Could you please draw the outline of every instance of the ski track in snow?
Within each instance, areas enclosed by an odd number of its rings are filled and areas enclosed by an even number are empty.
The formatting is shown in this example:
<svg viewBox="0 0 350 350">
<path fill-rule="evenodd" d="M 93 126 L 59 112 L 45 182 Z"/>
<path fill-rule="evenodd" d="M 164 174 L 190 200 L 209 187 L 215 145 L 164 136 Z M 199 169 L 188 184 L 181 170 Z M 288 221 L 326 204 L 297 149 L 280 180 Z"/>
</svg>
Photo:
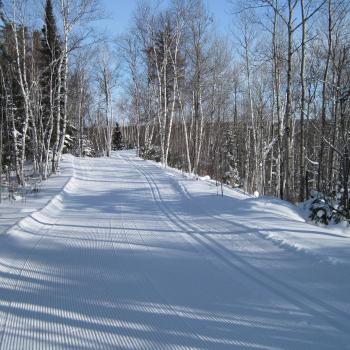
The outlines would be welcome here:
<svg viewBox="0 0 350 350">
<path fill-rule="evenodd" d="M 335 265 L 306 253 L 302 253 L 264 238 L 265 232 L 294 230 L 318 230 L 310 225 L 253 207 L 248 212 L 244 194 L 223 198 L 215 196 L 213 187 L 204 182 L 186 178 L 137 158 L 130 150 L 114 153 L 112 159 L 74 159 L 73 176 L 60 193 L 41 210 L 20 221 L 0 237 L 0 350 L 31 349 L 208 349 L 350 349 L 350 299 L 349 262 Z"/>
</svg>

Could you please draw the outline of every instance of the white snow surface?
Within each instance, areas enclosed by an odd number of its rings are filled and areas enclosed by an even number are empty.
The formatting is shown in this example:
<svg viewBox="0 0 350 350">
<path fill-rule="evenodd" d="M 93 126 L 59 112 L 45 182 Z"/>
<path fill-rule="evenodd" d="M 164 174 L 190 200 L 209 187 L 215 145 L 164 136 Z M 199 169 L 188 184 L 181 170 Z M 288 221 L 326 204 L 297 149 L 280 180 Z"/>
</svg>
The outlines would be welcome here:
<svg viewBox="0 0 350 350">
<path fill-rule="evenodd" d="M 113 153 L 113 158 L 83 159 L 66 157 L 61 175 L 48 180 L 38 199 L 22 204 L 16 202 L 13 206 L 21 206 L 17 212 L 6 203 L 0 207 L 1 230 L 0 241 L 0 350 L 31 349 L 208 349 L 350 349 L 350 247 L 348 235 L 308 224 L 293 205 L 271 198 L 252 198 L 237 190 L 224 188 L 224 197 L 218 196 L 215 183 L 207 179 L 197 180 L 172 169 L 163 169 L 152 162 L 138 159 L 131 150 Z"/>
</svg>

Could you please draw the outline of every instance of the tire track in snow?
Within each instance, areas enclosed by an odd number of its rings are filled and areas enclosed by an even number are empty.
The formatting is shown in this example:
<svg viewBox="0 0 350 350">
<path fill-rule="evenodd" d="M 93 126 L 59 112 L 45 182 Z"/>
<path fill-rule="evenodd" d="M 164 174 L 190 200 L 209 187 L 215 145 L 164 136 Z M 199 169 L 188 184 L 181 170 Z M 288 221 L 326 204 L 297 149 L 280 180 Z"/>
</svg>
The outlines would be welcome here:
<svg viewBox="0 0 350 350">
<path fill-rule="evenodd" d="M 38 325 L 46 323 L 43 321 L 34 319 L 28 316 L 32 314 L 45 314 L 49 315 L 53 312 L 46 306 L 40 306 L 30 302 L 30 298 L 26 304 L 23 304 L 23 300 L 20 300 L 13 305 L 11 304 L 7 313 L 6 320 L 7 320 L 3 332 L 2 330 L 1 348 L 14 349 L 26 349 L 30 347 L 28 343 L 29 339 L 42 343 L 41 338 L 43 334 L 40 332 L 34 334 L 29 330 L 34 330 L 43 329 Z M 61 218 L 58 216 L 53 223 L 39 223 L 43 227 L 48 226 L 47 230 L 41 229 L 38 234 L 36 232 L 34 237 L 39 236 L 36 243 L 32 248 L 20 272 L 16 277 L 16 287 L 9 288 L 16 293 L 18 289 L 22 291 L 28 289 L 28 283 L 25 279 L 21 280 L 23 274 L 27 279 L 31 279 L 31 273 L 38 275 L 42 272 L 36 263 L 31 261 L 35 255 L 35 251 L 45 240 L 48 241 L 51 235 L 50 234 L 57 226 L 57 221 Z M 61 343 L 70 344 L 66 337 L 67 331 L 65 325 L 61 323 L 56 322 L 48 326 L 52 326 L 51 331 L 44 334 L 58 334 L 64 339 Z M 48 280 L 54 285 L 59 285 L 59 280 L 63 278 L 64 274 L 50 274 L 50 271 L 44 270 L 48 276 L 56 276 Z M 51 317 L 64 319 L 67 315 L 63 312 L 64 308 L 57 308 L 57 314 Z M 31 288 L 31 294 L 36 295 L 32 292 L 36 291 L 40 294 L 41 290 L 38 289 L 38 285 Z M 29 315 L 23 317 L 17 313 L 21 311 Z M 20 330 L 21 336 L 12 332 L 12 330 Z M 26 345 L 17 343 L 24 340 L 27 339 Z M 55 343 L 55 339 L 50 339 L 50 346 Z M 69 241 L 66 241 L 64 246 L 69 248 Z M 10 311 L 13 308 L 18 311 L 14 313 Z M 32 235 L 32 232 L 26 232 L 26 234 Z M 55 298 L 56 291 L 52 294 Z M 48 269 L 46 264 L 45 269 Z M 57 300 L 54 304 L 57 305 Z"/>
<path fill-rule="evenodd" d="M 12 322 L 6 322 L 5 330 L 2 334 L 6 340 L 1 343 L 2 348 L 11 349 L 26 349 L 31 347 L 34 342 L 36 347 L 44 343 L 44 349 L 52 346 L 61 348 L 60 344 L 66 348 L 80 348 L 82 344 L 80 339 L 85 338 L 89 340 L 90 346 L 95 343 L 94 347 L 114 349 L 117 342 L 110 340 L 108 332 L 103 336 L 105 343 L 101 342 L 101 337 L 99 333 L 91 329 L 83 327 L 68 326 L 64 320 L 70 319 L 76 323 L 91 324 L 95 323 L 103 325 L 102 315 L 99 315 L 100 307 L 95 303 L 88 303 L 86 298 L 82 300 L 85 305 L 84 313 L 75 313 L 74 315 L 68 310 L 74 310 L 74 303 L 78 295 L 87 296 L 83 286 L 78 285 L 78 280 L 68 287 L 73 294 L 69 296 L 63 294 L 61 289 L 55 289 L 50 304 L 55 306 L 55 309 L 32 303 L 28 299 L 28 304 L 20 304 L 24 302 L 21 300 L 15 305 L 10 305 L 19 310 L 26 308 L 26 313 L 52 315 L 53 320 L 49 322 L 34 319 L 29 316 L 20 317 L 15 313 L 11 312 L 11 307 L 7 312 L 7 317 Z M 67 234 L 66 238 L 62 236 L 58 240 L 56 233 L 52 238 L 49 232 L 56 228 L 56 225 L 49 224 L 49 229 L 45 232 L 34 234 L 39 237 L 37 243 L 32 249 L 31 253 L 35 253 L 35 249 L 39 248 L 39 243 L 45 238 L 51 239 L 51 247 L 60 244 L 63 254 L 69 259 L 69 252 L 73 249 L 79 248 L 79 253 L 82 255 L 87 253 L 91 250 L 96 250 L 104 247 L 98 247 L 97 244 L 107 245 L 107 240 L 96 240 L 96 236 L 100 237 L 99 227 L 95 230 L 91 230 L 91 236 L 87 231 L 87 239 L 80 242 L 77 238 Z M 23 266 L 20 277 L 17 273 L 17 284 L 16 289 L 10 286 L 9 289 L 16 291 L 31 287 L 32 293 L 37 292 L 44 297 L 47 292 L 46 290 L 39 291 L 33 286 L 29 286 L 27 282 L 20 279 L 22 274 L 31 267 L 34 272 L 39 275 L 38 266 L 35 262 L 31 264 L 30 259 L 33 254 L 29 254 L 27 260 Z M 52 283 L 57 286 L 60 286 L 60 280 L 78 274 L 73 265 L 67 266 L 62 265 L 54 266 L 56 278 L 53 278 Z M 93 274 L 98 275 L 98 271 L 79 266 L 79 273 L 90 278 Z M 50 336 L 46 341 L 43 339 L 48 333 Z M 47 264 L 44 266 L 47 273 L 47 267 L 54 267 Z M 30 278 L 30 273 L 25 273 L 27 278 Z M 83 168 L 81 161 L 79 161 L 81 170 Z M 17 329 L 17 334 L 11 331 Z M 79 256 L 84 260 L 87 260 L 83 256 Z M 45 328 L 52 325 L 52 329 Z M 98 268 L 100 264 L 97 259 Z M 32 331 L 37 333 L 27 333 Z"/>
<path fill-rule="evenodd" d="M 309 296 L 284 282 L 281 281 L 249 263 L 241 257 L 239 257 L 214 239 L 207 236 L 208 230 L 204 229 L 199 225 L 190 224 L 183 219 L 171 208 L 166 203 L 162 198 L 160 190 L 152 174 L 137 165 L 128 157 L 122 157 L 134 166 L 139 173 L 144 176 L 150 187 L 153 197 L 158 203 L 162 211 L 168 218 L 175 225 L 181 230 L 192 237 L 197 242 L 202 245 L 228 266 L 238 271 L 245 276 L 282 298 L 317 318 L 322 319 L 333 327 L 346 334 L 350 334 L 350 320 L 340 314 L 339 310 L 321 301 L 315 300 L 314 296 Z M 344 319 L 344 324 L 338 321 L 339 316 Z M 214 219 L 220 220 L 218 217 Z M 235 259 L 235 263 L 231 260 Z"/>
<path fill-rule="evenodd" d="M 162 306 L 164 314 L 175 315 L 177 319 L 181 326 L 180 328 L 178 327 L 173 331 L 172 336 L 178 337 L 180 342 L 182 334 L 192 334 L 194 340 L 199 342 L 204 343 L 205 341 L 204 337 L 198 334 L 196 330 L 187 322 L 184 316 L 188 316 L 184 314 L 186 313 L 181 313 L 177 310 L 171 304 L 167 299 L 161 292 L 152 279 L 149 275 L 147 271 L 145 271 L 144 276 L 144 282 L 148 284 L 151 288 L 156 296 L 156 298 Z M 153 254 L 150 249 L 149 244 L 145 240 L 143 236 L 133 220 L 128 220 L 128 222 L 132 227 L 137 236 L 137 239 L 134 233 L 129 233 L 130 229 L 126 229 L 124 225 L 125 220 L 122 214 L 122 219 L 123 231 L 125 235 L 124 238 L 128 244 L 132 252 L 134 250 L 133 243 L 130 239 L 131 235 L 135 241 L 139 241 L 141 245 L 145 246 L 148 255 L 153 259 Z M 179 344 L 169 347 L 169 349 L 188 349 L 188 346 Z M 159 336 L 156 336 L 156 339 L 160 342 L 160 346 L 154 347 L 154 343 L 150 349 L 163 349 L 164 345 L 162 346 Z M 168 220 L 163 222 L 171 228 L 174 228 L 170 226 Z M 124 158 L 118 158 L 123 160 L 125 164 L 129 164 Z M 121 213 L 123 213 L 123 206 L 121 202 Z M 160 237 L 160 233 L 157 233 L 155 237 Z M 156 309 L 152 310 L 151 308 L 151 312 L 157 311 Z M 158 206 L 156 202 L 154 203 Z"/>
<path fill-rule="evenodd" d="M 106 297 L 109 292 L 107 286 L 96 286 L 89 283 L 91 281 L 98 281 L 102 274 L 107 280 L 111 280 L 115 275 L 112 265 L 106 265 L 103 261 L 103 254 L 99 255 L 95 253 L 93 257 L 95 263 L 94 268 L 83 267 L 83 272 L 80 267 L 76 273 L 82 273 L 86 282 L 81 285 L 76 287 L 75 297 L 82 296 L 82 303 L 86 308 L 83 313 L 77 313 L 76 317 L 79 317 L 79 322 L 82 324 L 78 329 L 72 330 L 69 339 L 78 341 L 74 346 L 79 348 L 79 340 L 77 336 L 78 333 L 83 333 L 82 338 L 86 339 L 86 346 L 94 344 L 94 348 L 103 349 L 114 349 L 118 342 L 117 335 L 109 331 L 117 325 L 115 319 L 105 319 L 101 308 L 94 295 L 98 290 L 99 298 Z M 78 246 L 80 253 L 85 256 L 77 260 L 88 261 L 91 256 L 92 252 L 102 251 L 106 249 L 114 248 L 114 256 L 116 256 L 115 248 L 112 237 L 112 230 L 110 220 L 108 228 L 102 228 L 99 222 L 96 228 L 88 230 L 87 239 L 83 239 Z M 91 180 L 88 176 L 89 163 L 91 163 L 91 159 L 85 159 L 82 166 L 80 159 L 80 167 L 83 171 L 82 180 L 89 182 Z M 69 248 L 77 248 L 76 239 L 69 240 L 72 244 Z M 92 325 L 95 324 L 97 329 L 87 328 L 82 325 Z M 70 307 L 74 309 L 74 304 Z"/>
<path fill-rule="evenodd" d="M 121 206 L 114 213 L 110 211 L 103 212 L 106 204 L 92 208 L 97 214 L 91 217 L 89 208 L 85 213 L 80 207 L 74 208 L 74 203 L 83 204 L 96 182 L 104 180 L 103 170 L 99 170 L 96 175 L 90 172 L 99 166 L 99 160 L 78 160 L 80 180 L 76 179 L 61 207 L 53 217 L 64 221 L 53 229 L 51 222 L 45 227 L 53 230 L 33 232 L 33 243 L 40 236 L 46 235 L 35 249 L 40 260 L 30 258 L 23 272 L 18 287 L 25 297 L 14 296 L 19 309 L 25 307 L 29 314 L 16 315 L 13 311 L 7 326 L 6 343 L 1 350 L 29 349 L 70 349 L 132 349 L 153 350 L 259 348 L 271 348 L 260 337 L 258 343 L 249 342 L 255 335 L 241 341 L 240 332 L 246 327 L 263 327 L 263 320 L 249 315 L 243 320 L 229 311 L 224 316 L 218 308 L 193 308 L 191 303 L 186 307 L 171 303 L 166 292 L 160 288 L 163 281 L 153 277 L 151 268 L 157 263 L 150 245 L 154 236 L 162 238 L 161 230 L 144 234 L 140 229 L 132 211 L 126 215 L 126 205 L 137 205 L 131 196 L 123 203 L 124 187 L 118 187 L 121 195 Z M 152 203 L 146 202 L 160 214 L 158 219 L 172 230 L 169 242 L 181 231 L 181 239 L 190 243 L 193 250 L 202 254 L 209 251 L 212 258 L 205 258 L 210 262 L 216 261 L 227 268 L 225 272 L 231 269 L 228 263 L 194 238 L 209 231 L 203 226 L 197 227 L 186 222 L 184 217 L 173 208 L 168 208 L 155 178 L 142 181 L 154 195 Z M 226 327 L 238 335 L 226 335 L 216 329 L 210 333 L 200 321 L 218 319 L 218 324 L 210 324 L 208 328 L 223 327 L 224 322 L 237 325 L 237 329 Z M 24 263 L 25 253 L 16 260 L 15 270 L 11 277 L 18 275 L 17 267 Z M 225 252 L 218 249 L 211 242 L 205 241 L 210 247 L 225 257 Z M 41 279 L 45 281 L 45 289 L 31 281 Z M 137 244 L 145 245 L 146 251 L 139 251 Z M 51 252 L 61 254 L 56 258 L 50 258 Z M 93 194 L 96 198 L 101 195 L 99 188 Z M 126 288 L 122 293 L 114 287 Z M 129 190 L 135 190 L 137 185 L 131 186 Z M 45 255 L 40 256 L 44 250 L 49 250 Z M 111 184 L 108 191 L 116 188 Z M 154 263 L 143 263 L 154 259 Z M 233 260 L 227 253 L 227 260 Z M 140 289 L 136 293 L 131 288 Z M 173 261 L 179 268 L 178 261 Z M 242 326 L 244 320 L 248 325 Z"/>
<path fill-rule="evenodd" d="M 96 346 L 104 349 L 109 348 L 114 349 L 116 346 L 125 348 L 142 349 L 146 348 L 153 349 L 167 349 L 171 350 L 176 349 L 182 349 L 179 345 L 164 344 L 164 343 L 157 332 L 153 331 L 152 334 L 152 339 L 139 339 L 128 332 L 122 336 L 113 333 L 113 334 L 105 338 L 103 344 L 99 343 Z M 120 237 L 119 242 L 110 242 L 115 247 L 114 251 L 123 251 L 124 245 L 128 243 L 128 236 L 125 231 L 124 222 L 125 220 L 122 215 L 120 222 L 122 229 L 116 234 Z M 109 227 L 107 228 L 99 229 L 97 234 L 93 232 L 94 238 L 92 241 L 100 241 L 95 237 L 102 238 L 101 242 L 108 242 L 115 233 L 112 233 L 113 229 L 113 220 L 109 218 Z M 151 293 L 153 299 L 160 299 L 160 296 L 149 286 L 150 282 L 145 277 L 139 278 L 137 282 L 140 290 L 145 290 L 145 293 Z M 114 328 L 127 329 L 127 325 L 122 321 L 120 321 L 116 318 L 109 320 L 109 326 Z M 157 314 L 157 310 L 152 308 L 152 306 L 144 305 L 139 311 Z M 115 276 L 114 272 L 112 272 L 111 277 L 123 278 L 126 279 L 126 275 L 122 276 Z M 106 290 L 105 295 L 110 295 L 114 292 L 111 290 Z M 97 317 L 96 312 L 93 310 L 88 312 L 88 314 L 93 314 Z M 133 249 L 129 243 L 129 250 L 132 255 L 133 253 Z M 96 334 L 96 339 L 101 338 L 101 334 Z M 106 231 L 107 233 L 102 235 L 100 231 Z M 74 238 L 68 241 L 74 242 Z M 163 307 L 167 309 L 166 303 Z M 86 182 L 90 178 L 86 177 Z M 80 179 L 84 180 L 84 176 Z M 107 273 L 106 269 L 103 273 Z M 162 322 L 160 318 L 158 322 Z M 97 249 L 98 247 L 93 247 Z"/>
<path fill-rule="evenodd" d="M 261 346 L 252 342 L 247 342 L 247 338 L 241 337 L 241 328 L 242 318 L 247 320 L 246 322 L 249 326 L 260 327 L 256 320 L 252 320 L 252 318 L 245 314 L 240 313 L 239 318 L 235 317 L 227 319 L 227 315 L 217 314 L 214 316 L 211 314 L 204 316 L 198 316 L 197 312 L 191 311 L 190 313 L 187 309 L 180 308 L 180 310 L 176 309 L 177 314 L 183 318 L 211 321 L 211 323 L 215 319 L 221 323 L 223 322 L 236 328 L 234 342 L 228 340 L 225 344 L 236 347 L 243 348 L 250 346 L 253 348 L 260 348 Z M 163 209 L 160 204 L 155 195 L 153 187 L 150 181 L 146 177 L 146 182 L 151 193 L 154 203 L 156 204 L 160 211 L 167 220 L 162 219 L 173 232 L 180 232 L 183 238 L 193 249 L 200 256 L 211 265 L 217 266 L 219 261 L 223 266 L 231 268 L 227 264 L 220 259 L 212 260 L 210 255 L 207 254 L 208 250 L 204 244 L 198 244 L 197 240 L 193 238 L 191 234 L 187 232 L 174 221 L 171 219 L 169 220 L 168 212 Z M 204 344 L 208 344 L 208 342 L 222 341 L 222 339 L 213 338 L 209 336 L 205 335 L 205 330 L 201 329 L 203 334 L 195 334 L 195 338 L 199 338 Z M 121 158 L 130 165 L 130 160 L 119 156 L 116 158 Z M 132 164 L 141 175 L 144 177 L 146 176 L 132 163 Z M 219 267 L 220 271 L 222 270 L 221 264 Z M 232 287 L 234 287 L 234 279 L 233 282 Z M 208 331 L 210 331 L 209 327 Z"/>
<path fill-rule="evenodd" d="M 240 321 L 236 318 L 227 317 L 227 315 L 217 314 L 208 314 L 199 316 L 197 313 L 201 311 L 196 309 L 196 311 L 182 307 L 172 306 L 170 303 L 159 290 L 150 277 L 147 277 L 159 295 L 157 300 L 163 300 L 162 307 L 165 303 L 169 309 L 170 314 L 176 315 L 186 322 L 185 324 L 191 332 L 190 333 L 179 330 L 175 330 L 171 333 L 179 337 L 183 335 L 190 336 L 193 341 L 200 341 L 200 344 L 205 344 L 219 342 L 226 345 L 244 347 L 249 346 L 261 348 L 261 345 L 250 343 L 240 335 L 239 329 L 241 329 Z M 188 323 L 187 320 L 197 320 L 222 323 L 233 326 L 237 329 L 234 341 L 229 339 L 225 340 L 221 338 L 217 338 L 206 335 L 206 330 L 211 331 L 210 327 L 200 328 L 200 332 Z M 209 266 L 213 264 L 213 260 L 210 259 L 207 254 L 204 254 L 188 235 L 182 233 L 181 237 L 185 241 L 192 247 L 194 253 L 198 254 L 205 261 L 210 262 Z M 167 216 L 162 211 L 156 198 L 153 198 L 154 203 L 158 208 L 161 216 L 157 216 L 174 232 L 178 232 L 179 226 L 174 225 L 172 221 L 166 220 Z M 146 246 L 151 256 L 152 254 L 151 250 L 133 221 L 132 222 L 134 227 L 139 236 L 140 241 Z M 151 233 L 160 239 L 165 237 L 161 233 L 156 231 Z M 122 157 L 118 156 L 116 158 L 121 159 L 130 166 L 130 162 Z M 147 182 L 150 191 L 154 190 L 151 185 Z M 249 320 L 250 325 L 254 324 L 257 325 L 255 321 Z M 185 349 L 189 348 L 186 342 Z M 129 235 L 125 238 L 128 240 Z"/>
<path fill-rule="evenodd" d="M 183 316 L 188 316 L 185 312 L 183 313 L 178 312 L 160 291 L 147 273 L 146 270 L 146 280 L 152 287 L 157 296 L 157 298 L 162 304 L 165 309 L 165 312 L 171 314 L 176 315 L 179 320 L 183 325 L 180 330 L 176 329 L 173 334 L 181 339 L 181 335 L 188 333 L 193 334 L 193 338 L 201 342 L 205 342 L 205 339 L 201 335 L 197 334 L 197 332 L 186 320 Z M 138 229 L 134 221 L 130 222 L 138 236 L 140 241 L 146 247 L 147 253 L 153 259 L 153 254 L 150 249 L 149 246 Z M 128 230 L 124 230 L 125 234 L 125 239 L 128 243 L 132 251 L 132 243 L 130 242 L 129 235 L 125 232 Z M 173 349 L 186 349 L 189 347 L 179 346 L 178 345 Z M 121 221 L 124 222 L 124 220 Z"/>
<path fill-rule="evenodd" d="M 11 312 L 14 309 L 21 309 L 22 305 L 14 300 L 12 297 L 8 302 L 7 308 L 5 312 L 6 314 L 5 320 L 2 328 L 0 332 L 1 333 L 0 344 L 0 350 L 4 349 L 4 346 L 10 349 L 25 348 L 27 346 L 19 347 L 15 346 L 16 337 L 12 334 L 11 329 L 21 329 L 20 327 L 16 326 L 16 322 L 19 322 L 18 317 Z M 8 289 L 13 291 L 13 294 L 17 294 L 17 292 L 27 283 L 22 278 L 26 272 L 27 267 L 30 266 L 30 259 L 32 258 L 33 254 L 38 247 L 45 239 L 50 231 L 53 230 L 57 223 L 54 223 L 45 230 L 41 230 L 42 233 L 30 249 L 26 257 L 19 268 L 13 268 L 18 272 L 14 272 L 13 280 L 15 284 L 11 285 L 6 285 Z M 6 338 L 6 335 L 10 335 L 10 339 Z M 21 337 L 19 338 L 23 339 L 26 337 Z M 8 341 L 11 344 L 7 344 Z M 23 333 L 25 331 L 22 329 Z"/>
<path fill-rule="evenodd" d="M 350 324 L 350 313 L 330 304 L 318 298 L 313 294 L 311 295 L 271 275 L 253 265 L 230 250 L 226 246 L 210 236 L 211 233 L 216 234 L 218 228 L 223 229 L 223 231 L 229 232 L 227 226 L 220 225 L 217 223 L 223 222 L 234 227 L 240 227 L 248 231 L 251 230 L 250 234 L 245 236 L 245 242 L 249 241 L 250 244 L 262 250 L 265 249 L 256 243 L 257 240 L 265 244 L 269 242 L 278 248 L 298 256 L 302 255 L 304 257 L 315 260 L 318 264 L 320 262 L 319 257 L 316 255 L 309 254 L 303 251 L 291 249 L 287 249 L 278 242 L 272 239 L 267 238 L 266 235 L 261 232 L 262 228 L 254 223 L 250 226 L 238 221 L 216 215 L 209 211 L 197 202 L 196 204 L 207 217 L 212 218 L 215 222 L 215 228 L 208 224 L 208 228 L 197 224 L 189 224 L 186 220 L 182 220 L 185 225 L 197 228 L 201 231 L 201 234 L 218 246 L 219 250 L 225 251 L 228 255 L 232 255 L 240 259 L 251 268 L 257 270 L 259 274 L 266 274 L 267 278 L 273 279 L 277 283 L 282 284 L 288 290 L 292 290 L 297 294 L 301 295 L 308 300 L 307 302 L 321 307 L 329 311 L 333 316 L 337 315 L 342 319 L 344 324 L 346 325 Z M 177 188 L 180 187 L 180 192 L 185 200 L 195 198 L 176 181 L 176 177 L 172 177 L 168 180 Z M 152 163 L 152 161 L 146 161 L 149 166 L 159 171 L 160 168 Z M 155 181 L 152 171 L 143 168 L 146 173 Z M 321 262 L 329 263 L 329 260 L 321 260 Z M 350 333 L 350 328 L 343 329 Z M 193 206 L 191 200 L 186 202 Z M 231 239 L 233 239 L 233 235 L 231 233 Z M 156 183 L 154 185 L 158 187 Z M 175 213 L 170 207 L 170 209 Z"/>
</svg>

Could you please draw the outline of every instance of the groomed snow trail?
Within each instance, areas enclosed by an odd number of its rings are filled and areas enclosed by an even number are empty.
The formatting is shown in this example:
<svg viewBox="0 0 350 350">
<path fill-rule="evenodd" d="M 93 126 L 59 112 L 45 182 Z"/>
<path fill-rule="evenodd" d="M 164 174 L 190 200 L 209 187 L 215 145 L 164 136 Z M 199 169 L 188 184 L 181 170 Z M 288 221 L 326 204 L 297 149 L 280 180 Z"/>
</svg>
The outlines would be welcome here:
<svg viewBox="0 0 350 350">
<path fill-rule="evenodd" d="M 151 163 L 138 159 L 130 152 L 115 153 L 112 159 L 74 159 L 74 175 L 61 194 L 42 210 L 21 222 L 6 234 L 0 236 L 0 350 L 33 349 L 160 349 L 350 349 L 350 277 L 348 264 L 335 265 L 284 247 L 264 238 L 256 229 L 257 216 L 264 218 L 262 211 L 244 211 L 244 198 L 218 198 L 208 190 L 209 185 L 168 172 Z M 284 219 L 270 213 L 268 219 L 273 230 L 283 225 Z M 309 225 L 295 222 L 299 229 L 307 229 Z"/>
</svg>

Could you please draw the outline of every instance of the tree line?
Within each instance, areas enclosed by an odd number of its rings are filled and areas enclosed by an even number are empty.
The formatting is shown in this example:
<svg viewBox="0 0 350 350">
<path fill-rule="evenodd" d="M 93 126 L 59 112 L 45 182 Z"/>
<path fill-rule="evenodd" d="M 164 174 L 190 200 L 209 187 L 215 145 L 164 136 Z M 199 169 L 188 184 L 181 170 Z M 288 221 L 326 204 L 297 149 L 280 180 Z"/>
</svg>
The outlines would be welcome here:
<svg viewBox="0 0 350 350">
<path fill-rule="evenodd" d="M 28 176 L 43 179 L 58 171 L 63 152 L 70 152 L 77 156 L 92 155 L 110 155 L 115 117 L 112 102 L 112 90 L 115 84 L 116 64 L 109 62 L 107 41 L 101 36 L 94 35 L 93 23 L 104 15 L 97 0 L 46 0 L 42 2 L 26 0 L 10 0 L 0 2 L 0 110 L 1 115 L 0 144 L 0 192 L 5 187 L 11 190 L 28 185 Z"/>
<path fill-rule="evenodd" d="M 217 29 L 217 20 L 210 13 L 202 0 L 172 0 L 156 5 L 149 1 L 139 1 L 132 17 L 130 28 L 123 34 L 115 38 L 97 35 L 93 23 L 104 16 L 97 0 L 43 0 L 42 7 L 32 0 L 7 0 L 0 3 L 0 90 L 1 94 L 0 167 L 0 189 L 11 180 L 19 186 L 25 186 L 27 169 L 43 179 L 58 171 L 62 153 L 69 152 L 79 156 L 110 156 L 115 141 L 138 150 L 140 155 L 195 174 L 208 175 L 233 187 L 241 187 L 247 192 L 274 196 L 294 202 L 303 202 L 312 198 L 316 211 L 326 202 L 328 208 L 324 213 L 349 219 L 349 92 L 349 0 L 227 0 L 227 11 L 231 12 L 231 25 L 226 32 Z M 114 126 L 117 119 L 121 127 L 122 141 L 120 130 Z M 35 6 L 37 13 L 30 13 Z"/>
<path fill-rule="evenodd" d="M 153 7 L 148 3 L 140 3 L 135 13 L 133 25 L 119 43 L 129 78 L 121 110 L 128 122 L 127 142 L 137 147 L 146 158 L 155 158 L 166 166 L 171 165 L 192 173 L 207 175 L 235 186 L 243 187 L 245 191 L 275 196 L 294 202 L 303 202 L 311 197 L 317 199 L 316 206 L 326 202 L 332 212 L 349 219 L 348 181 L 349 177 L 349 34 L 349 0 L 266 0 L 230 1 L 232 27 L 225 33 L 218 33 L 214 20 L 201 0 L 173 0 L 168 7 Z"/>
</svg>

